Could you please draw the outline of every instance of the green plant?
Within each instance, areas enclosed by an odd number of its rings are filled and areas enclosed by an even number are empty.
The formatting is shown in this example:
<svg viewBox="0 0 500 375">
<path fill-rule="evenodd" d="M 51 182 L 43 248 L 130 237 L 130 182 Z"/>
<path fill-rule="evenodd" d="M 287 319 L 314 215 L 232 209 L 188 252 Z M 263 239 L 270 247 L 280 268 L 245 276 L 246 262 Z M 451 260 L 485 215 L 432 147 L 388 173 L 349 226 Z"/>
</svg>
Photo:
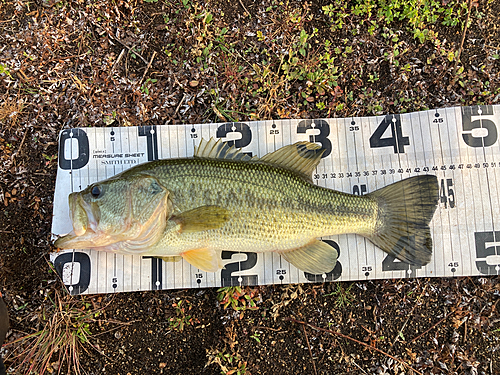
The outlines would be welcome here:
<svg viewBox="0 0 500 375">
<path fill-rule="evenodd" d="M 342 29 L 346 20 L 354 24 L 367 25 L 367 31 L 372 35 L 379 29 L 386 28 L 396 21 L 404 21 L 407 31 L 422 43 L 435 37 L 434 31 L 430 29 L 431 25 L 439 22 L 443 25 L 452 27 L 459 26 L 463 29 L 465 25 L 465 15 L 468 9 L 467 2 L 456 0 L 444 2 L 437 0 L 356 0 L 351 3 L 337 0 L 321 8 L 330 21 L 330 28 L 333 32 L 338 29 Z M 476 15 L 479 19 L 483 15 L 476 9 Z"/>
<path fill-rule="evenodd" d="M 217 88 L 215 89 L 210 89 L 210 96 L 212 97 L 213 101 L 211 108 L 213 112 L 217 117 L 219 119 L 225 122 L 228 121 L 237 122 L 238 120 L 235 115 L 240 115 L 247 116 L 247 114 L 236 110 L 227 109 L 228 105 L 228 100 L 222 100 L 219 94 L 218 84 L 216 82 Z M 209 111 L 207 109 L 206 115 Z"/>
<path fill-rule="evenodd" d="M 326 297 L 329 296 L 334 296 L 336 297 L 335 304 L 338 308 L 341 308 L 349 306 L 355 299 L 355 297 L 352 293 L 351 290 L 354 284 L 353 283 L 348 286 L 345 290 L 342 283 L 337 283 L 336 286 L 336 290 L 331 293 L 323 295 Z"/>
<path fill-rule="evenodd" d="M 191 303 L 187 300 L 181 300 L 172 304 L 175 310 L 176 316 L 169 319 L 170 328 L 174 330 L 182 331 L 185 326 L 193 325 L 196 323 L 200 323 L 198 319 L 192 317 L 189 313 L 193 307 Z"/>
<path fill-rule="evenodd" d="M 217 290 L 217 299 L 225 309 L 230 306 L 236 311 L 240 311 L 240 318 L 244 317 L 243 316 L 243 312 L 247 310 L 256 310 L 259 308 L 256 305 L 255 296 L 259 293 L 258 289 L 251 289 L 249 286 L 243 289 L 239 286 L 234 286 L 232 287 L 224 287 Z"/>
<path fill-rule="evenodd" d="M 57 159 L 57 155 L 52 155 L 50 156 L 46 154 L 42 153 L 42 155 L 47 161 L 45 162 L 45 166 L 51 165 L 49 164 L 55 159 Z"/>
<path fill-rule="evenodd" d="M 9 70 L 6 65 L 0 64 L 0 74 L 4 74 L 6 75 L 10 78 L 12 78 L 12 76 Z"/>
<path fill-rule="evenodd" d="M 260 338 L 260 333 L 258 333 L 256 332 L 258 331 L 254 332 L 254 334 L 250 336 L 253 339 L 259 343 L 261 343 Z"/>
<path fill-rule="evenodd" d="M 247 362 L 243 360 L 243 359 L 239 353 L 231 351 L 232 352 L 227 353 L 225 348 L 222 352 L 218 350 L 207 351 L 207 353 L 209 360 L 206 366 L 208 366 L 213 363 L 216 363 L 219 367 L 222 375 L 245 375 L 247 372 Z"/>
<path fill-rule="evenodd" d="M 369 82 L 373 83 L 379 80 L 379 77 L 377 72 L 372 73 L 374 74 L 369 74 L 368 79 Z"/>
<path fill-rule="evenodd" d="M 155 79 L 147 78 L 145 82 L 142 84 L 141 88 L 141 92 L 147 94 L 145 95 L 149 95 L 149 89 L 150 83 L 152 84 L 157 82 L 157 79 Z"/>
</svg>

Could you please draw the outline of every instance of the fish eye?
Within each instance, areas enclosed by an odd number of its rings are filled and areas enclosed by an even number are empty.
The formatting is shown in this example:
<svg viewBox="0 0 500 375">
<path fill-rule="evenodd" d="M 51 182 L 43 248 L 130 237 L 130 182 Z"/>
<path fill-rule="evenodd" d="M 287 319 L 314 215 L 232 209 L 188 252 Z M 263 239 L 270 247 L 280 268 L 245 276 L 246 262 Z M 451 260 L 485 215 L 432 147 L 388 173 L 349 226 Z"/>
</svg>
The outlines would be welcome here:
<svg viewBox="0 0 500 375">
<path fill-rule="evenodd" d="M 101 196 L 102 192 L 101 188 L 97 185 L 96 185 L 92 187 L 91 192 L 92 197 L 97 198 L 99 198 Z"/>
</svg>

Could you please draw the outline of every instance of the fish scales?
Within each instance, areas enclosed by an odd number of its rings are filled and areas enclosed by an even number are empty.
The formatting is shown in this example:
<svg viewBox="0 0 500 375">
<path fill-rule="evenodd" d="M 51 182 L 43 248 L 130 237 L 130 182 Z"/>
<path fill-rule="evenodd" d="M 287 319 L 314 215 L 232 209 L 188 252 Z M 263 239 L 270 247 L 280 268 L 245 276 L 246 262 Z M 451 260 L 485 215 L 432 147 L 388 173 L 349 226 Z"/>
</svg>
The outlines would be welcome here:
<svg viewBox="0 0 500 375">
<path fill-rule="evenodd" d="M 216 249 L 227 249 L 229 245 L 233 249 L 251 251 L 268 251 L 283 250 L 307 244 L 313 238 L 322 236 L 352 232 L 354 228 L 362 232 L 367 232 L 375 227 L 376 203 L 368 198 L 345 194 L 311 184 L 291 171 L 273 166 L 255 162 L 244 163 L 235 161 L 200 159 L 173 159 L 154 162 L 141 172 L 156 177 L 172 193 L 174 205 L 182 212 L 202 206 L 213 205 L 227 208 L 231 213 L 231 218 L 222 228 L 183 236 L 182 250 L 209 243 Z M 179 247 L 181 242 L 174 242 L 177 235 L 173 232 L 167 234 L 158 248 Z"/>
</svg>

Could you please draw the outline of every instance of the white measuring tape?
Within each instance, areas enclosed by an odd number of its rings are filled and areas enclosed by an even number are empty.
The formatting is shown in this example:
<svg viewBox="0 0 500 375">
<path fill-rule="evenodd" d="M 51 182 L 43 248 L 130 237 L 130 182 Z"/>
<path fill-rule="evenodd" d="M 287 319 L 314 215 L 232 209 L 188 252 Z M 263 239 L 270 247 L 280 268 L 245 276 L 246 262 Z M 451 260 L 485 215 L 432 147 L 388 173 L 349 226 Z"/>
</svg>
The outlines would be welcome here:
<svg viewBox="0 0 500 375">
<path fill-rule="evenodd" d="M 312 177 L 316 184 L 344 192 L 366 194 L 396 181 L 419 174 L 435 174 L 440 185 L 439 206 L 430 225 L 434 247 L 431 263 L 421 268 L 408 266 L 383 252 L 361 236 L 343 235 L 323 238 L 340 252 L 339 260 L 334 270 L 328 274 L 314 275 L 301 272 L 275 253 L 222 252 L 225 269 L 215 273 L 202 272 L 186 262 L 168 263 L 156 258 L 100 252 L 91 250 L 65 251 L 51 254 L 51 259 L 71 294 L 85 294 L 164 289 L 212 287 L 239 285 L 276 284 L 439 276 L 500 275 L 500 143 L 499 137 L 500 105 L 491 106 L 457 107 L 395 115 L 335 119 L 259 121 L 238 123 L 68 129 L 61 132 L 59 143 L 59 165 L 57 174 L 52 231 L 56 236 L 72 231 L 67 200 L 68 195 L 138 164 L 157 159 L 191 157 L 200 139 L 221 138 L 254 155 L 261 156 L 298 141 L 316 142 L 326 149 L 322 160 Z"/>
</svg>

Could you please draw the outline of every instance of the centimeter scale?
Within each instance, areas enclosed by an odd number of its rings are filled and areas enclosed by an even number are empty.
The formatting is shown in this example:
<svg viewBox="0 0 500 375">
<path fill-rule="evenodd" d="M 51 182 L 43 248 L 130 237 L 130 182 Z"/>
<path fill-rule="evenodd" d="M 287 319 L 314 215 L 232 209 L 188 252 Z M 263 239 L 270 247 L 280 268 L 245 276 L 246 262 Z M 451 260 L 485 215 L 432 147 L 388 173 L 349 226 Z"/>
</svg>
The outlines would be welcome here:
<svg viewBox="0 0 500 375">
<path fill-rule="evenodd" d="M 321 162 L 312 176 L 314 183 L 337 190 L 362 195 L 402 179 L 419 174 L 437 175 L 440 188 L 438 208 L 430 225 L 434 244 L 432 261 L 422 268 L 412 267 L 383 252 L 361 236 L 351 235 L 334 236 L 322 239 L 337 249 L 340 255 L 335 269 L 328 274 L 316 275 L 303 272 L 288 263 L 279 254 L 224 251 L 222 257 L 225 268 L 215 273 L 202 272 L 184 261 L 173 263 L 146 256 L 117 254 L 87 250 L 63 251 L 51 254 L 51 260 L 71 294 L 85 294 L 164 289 L 212 287 L 241 285 L 276 284 L 439 276 L 499 275 L 500 271 L 500 141 L 497 136 L 500 125 L 500 105 L 489 106 L 457 107 L 387 116 L 297 120 L 278 120 L 208 124 L 66 129 L 60 133 L 59 152 L 52 231 L 55 236 L 72 231 L 67 198 L 71 192 L 82 190 L 92 183 L 112 176 L 128 168 L 151 160 L 192 156 L 201 139 L 220 138 L 251 155 L 262 156 L 286 145 L 305 140 L 319 144 L 326 150 Z"/>
</svg>

